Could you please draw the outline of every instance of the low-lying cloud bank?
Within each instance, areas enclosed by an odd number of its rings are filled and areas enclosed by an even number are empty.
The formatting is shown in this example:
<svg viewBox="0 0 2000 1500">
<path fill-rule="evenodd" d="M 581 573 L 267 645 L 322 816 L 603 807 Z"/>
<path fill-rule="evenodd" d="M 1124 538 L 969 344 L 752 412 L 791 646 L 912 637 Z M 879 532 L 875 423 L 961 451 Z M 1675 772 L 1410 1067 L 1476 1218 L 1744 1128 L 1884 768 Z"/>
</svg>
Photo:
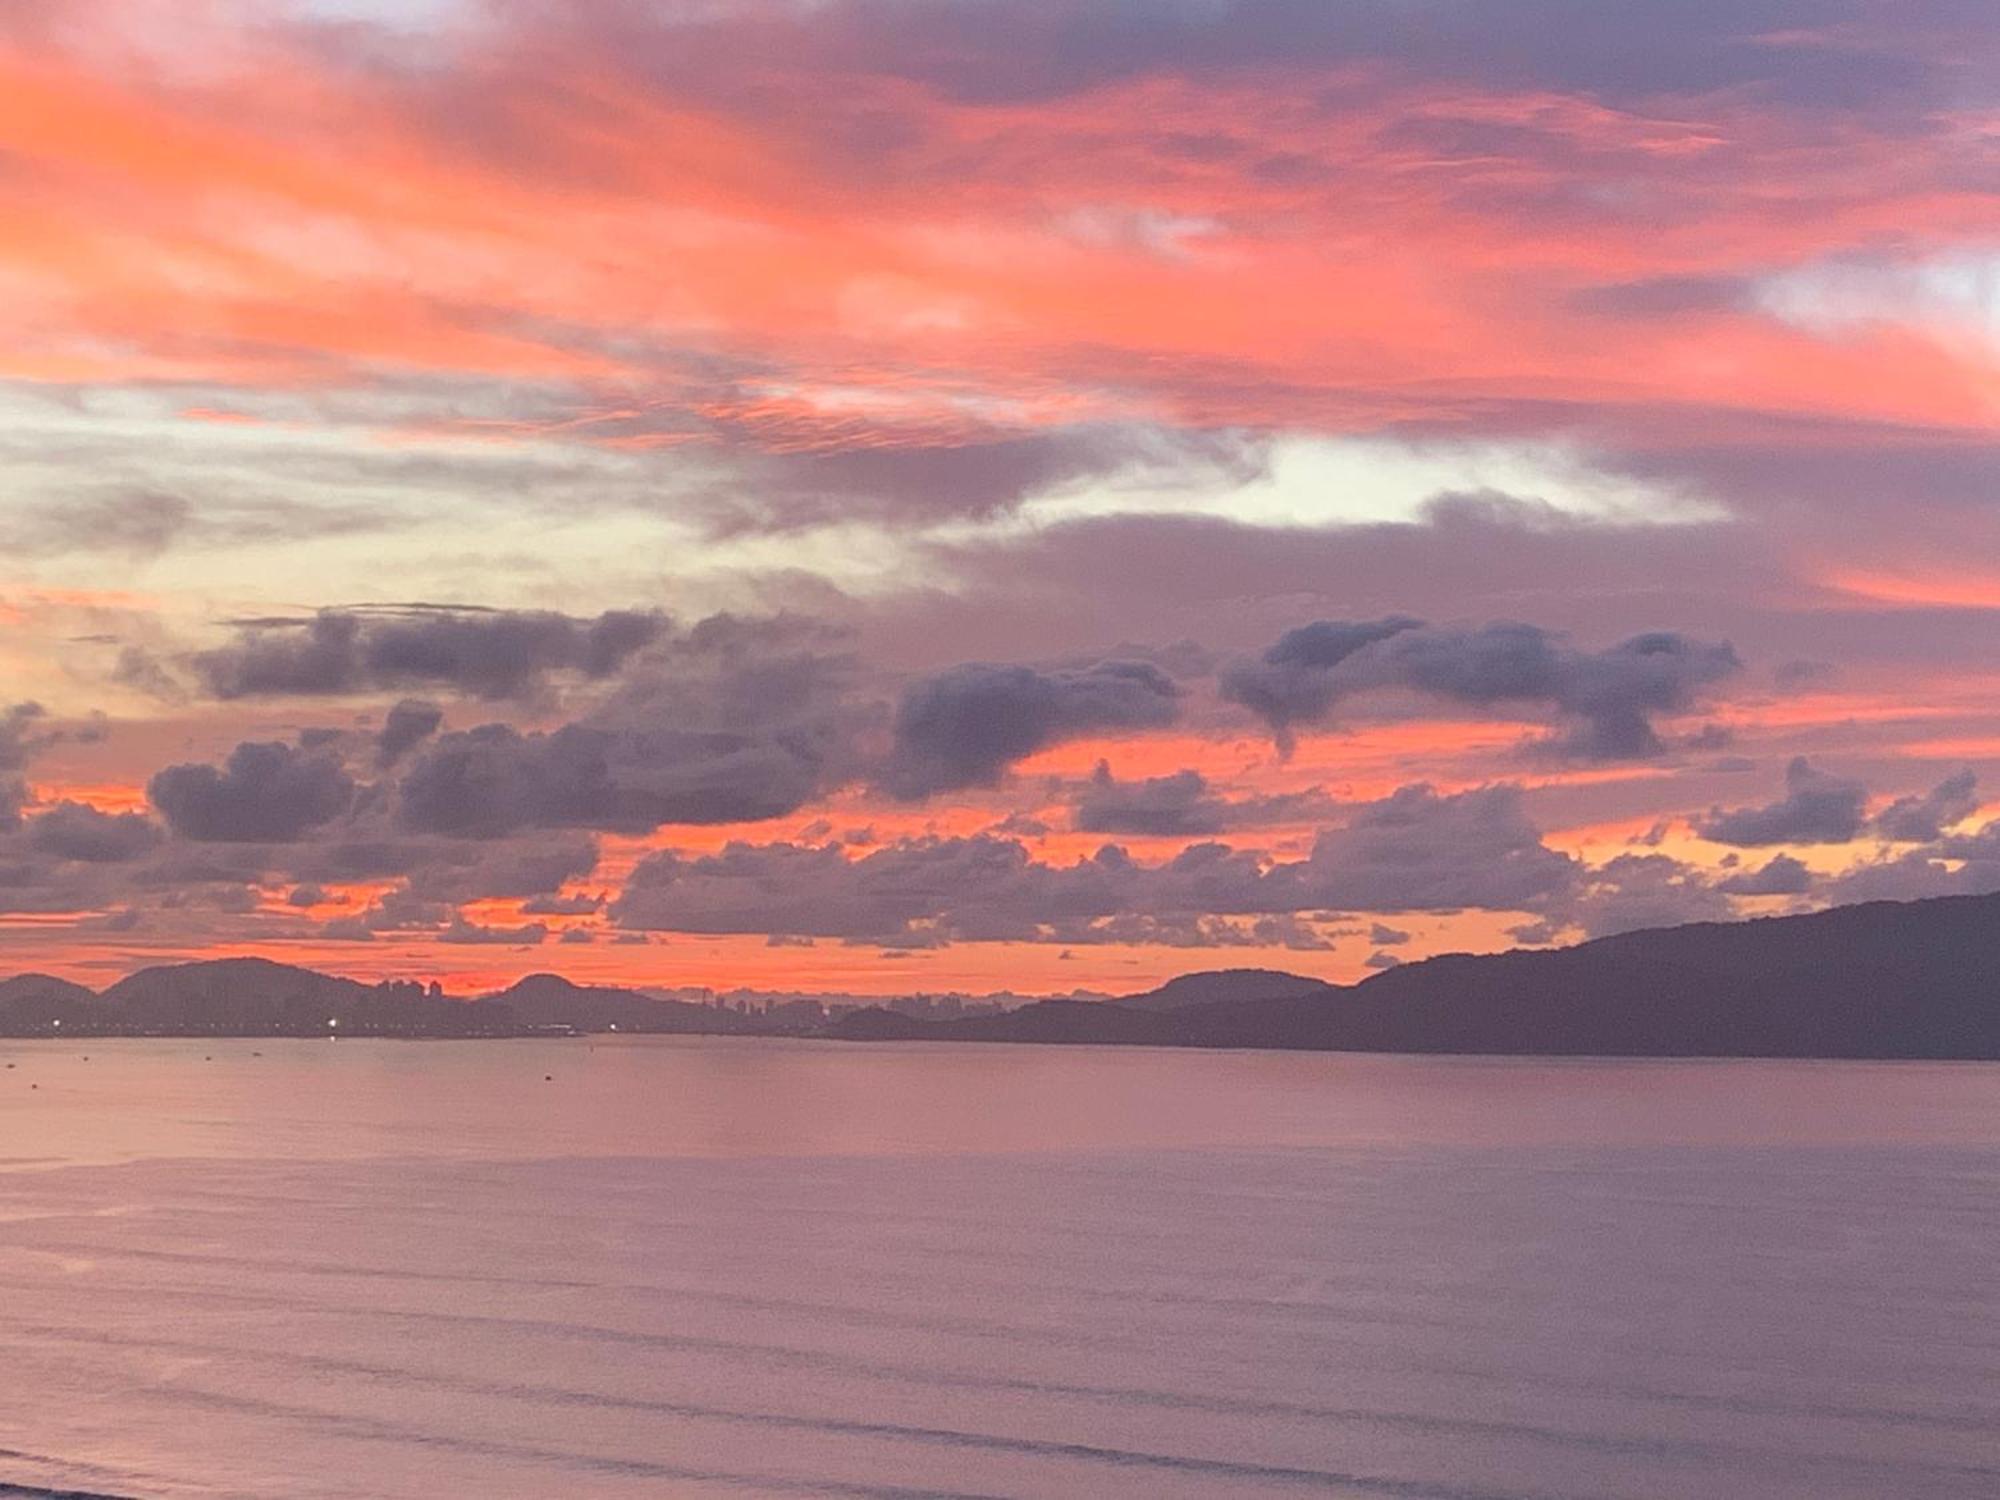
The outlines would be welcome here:
<svg viewBox="0 0 2000 1500">
<path fill-rule="evenodd" d="M 0 906 L 19 911 L 120 912 L 135 927 L 173 902 L 210 920 L 349 940 L 405 932 L 455 943 L 530 945 L 583 932 L 749 934 L 906 948 L 970 941 L 1320 947 L 1364 930 L 1356 915 L 1511 913 L 1523 942 L 1739 913 L 1739 905 L 2000 887 L 1994 827 L 1961 832 L 1979 804 L 1970 771 L 1875 807 L 1864 783 L 1793 760 L 1780 799 L 1694 814 L 1681 829 L 1714 847 L 1773 851 L 1755 866 L 1726 851 L 1706 865 L 1640 848 L 1591 861 L 1551 845 L 1529 811 L 1527 769 L 1658 764 L 1664 773 L 1692 772 L 1727 736 L 1696 726 L 1746 674 L 1729 644 L 1658 630 L 1594 649 L 1532 624 L 1431 625 L 1409 615 L 1297 625 L 1257 656 L 1227 659 L 1193 644 L 1045 663 L 970 662 L 901 678 L 865 662 L 847 633 L 801 616 L 717 616 L 685 626 L 659 613 L 609 611 L 594 617 L 420 607 L 237 625 L 227 645 L 181 658 L 209 692 L 299 704 L 362 705 L 351 725 L 241 742 L 218 760 L 166 764 L 146 781 L 147 810 L 106 810 L 72 798 L 38 804 L 19 779 L 13 828 L 0 836 Z M 1480 785 L 1414 783 L 1368 798 L 1317 785 L 1276 791 L 1187 768 L 1121 778 L 1105 755 L 1088 777 L 1025 777 L 1022 766 L 1058 747 L 1270 733 L 1289 756 L 1305 736 L 1465 713 L 1508 715 L 1522 727 Z M 827 816 L 959 817 L 983 795 L 999 804 L 985 829 L 844 835 Z M 5 719 L 0 768 L 21 778 L 53 733 L 29 704 Z M 1785 849 L 1846 845 L 1874 851 L 1827 878 Z M 629 876 L 597 879 L 604 838 L 638 842 Z M 671 847 L 675 830 L 730 829 L 727 845 L 710 853 Z M 818 814 L 814 827 L 759 841 L 757 827 Z M 510 920 L 468 904 L 514 903 Z"/>
</svg>

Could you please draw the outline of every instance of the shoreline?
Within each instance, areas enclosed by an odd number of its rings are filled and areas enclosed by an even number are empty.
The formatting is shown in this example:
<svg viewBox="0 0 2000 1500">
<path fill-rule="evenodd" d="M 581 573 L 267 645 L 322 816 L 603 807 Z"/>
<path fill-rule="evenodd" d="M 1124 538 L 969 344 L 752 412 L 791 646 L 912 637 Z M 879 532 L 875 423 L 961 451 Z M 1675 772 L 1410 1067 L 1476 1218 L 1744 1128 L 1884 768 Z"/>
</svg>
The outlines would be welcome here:
<svg viewBox="0 0 2000 1500">
<path fill-rule="evenodd" d="M 704 1042 L 823 1043 L 839 1047 L 926 1047 L 971 1046 L 983 1049 L 1152 1051 L 1190 1054 L 1334 1056 L 1479 1062 L 1696 1064 L 1798 1062 L 1890 1065 L 1895 1064 L 2000 1066 L 2000 1054 L 1850 1053 L 1824 1052 L 1691 1052 L 1478 1050 L 1225 1043 L 1147 1039 L 1014 1038 L 967 1036 L 861 1037 L 831 1033 L 645 1032 L 623 1031 L 562 1034 L 464 1035 L 349 1034 L 338 1037 L 302 1034 L 124 1033 L 88 1037 L 0 1036 L 0 1048 L 15 1041 L 41 1049 L 54 1042 L 86 1040 L 105 1044 L 169 1041 L 224 1043 L 327 1042 L 420 1044 L 425 1043 L 594 1042 L 604 1039 L 667 1039 Z"/>
</svg>

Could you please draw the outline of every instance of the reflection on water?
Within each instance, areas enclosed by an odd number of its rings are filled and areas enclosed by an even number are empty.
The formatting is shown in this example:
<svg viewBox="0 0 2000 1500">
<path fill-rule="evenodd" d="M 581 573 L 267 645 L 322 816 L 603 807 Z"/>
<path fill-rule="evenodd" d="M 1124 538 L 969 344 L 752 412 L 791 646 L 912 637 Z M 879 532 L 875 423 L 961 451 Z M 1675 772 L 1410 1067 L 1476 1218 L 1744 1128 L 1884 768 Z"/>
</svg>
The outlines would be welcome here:
<svg viewBox="0 0 2000 1500">
<path fill-rule="evenodd" d="M 8 1353 L 0 1480 L 141 1496 L 1232 1495 L 1299 1493 L 1443 1497 L 1990 1496 L 2000 1492 L 2000 1307 L 1989 1266 L 2000 1232 L 2000 1068 L 1972 1065 L 1543 1062 L 669 1039 L 471 1044 L 156 1042 L 0 1045 L 0 1337 Z"/>
<path fill-rule="evenodd" d="M 1996 1143 L 2000 1069 L 1987 1065 L 1477 1059 L 1159 1049 L 843 1043 L 725 1038 L 615 1037 L 553 1041 L 465 1042 L 120 1040 L 70 1046 L 0 1042 L 0 1154 L 15 1162 L 101 1163 L 147 1157 L 301 1158 L 832 1155 L 1165 1147 L 1480 1144 Z"/>
</svg>

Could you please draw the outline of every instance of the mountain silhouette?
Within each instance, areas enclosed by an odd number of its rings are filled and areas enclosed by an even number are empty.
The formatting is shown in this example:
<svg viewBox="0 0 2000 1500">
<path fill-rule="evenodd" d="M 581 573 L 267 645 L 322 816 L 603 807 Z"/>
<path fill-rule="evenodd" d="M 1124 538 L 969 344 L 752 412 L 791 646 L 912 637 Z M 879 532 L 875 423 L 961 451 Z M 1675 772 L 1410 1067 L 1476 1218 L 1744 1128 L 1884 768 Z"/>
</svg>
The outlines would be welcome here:
<svg viewBox="0 0 2000 1500">
<path fill-rule="evenodd" d="M 1850 906 L 1809 915 L 1637 931 L 1558 950 L 1444 956 L 1400 966 L 1347 987 L 1298 978 L 1293 992 L 1257 997 L 1251 982 L 1226 973 L 1188 976 L 1158 991 L 1108 1005 L 1128 1020 L 1093 1017 L 1087 1025 L 1060 1004 L 1029 1006 L 1000 1018 L 884 1025 L 850 1015 L 831 1029 L 842 1037 L 1071 1043 L 1138 1042 L 1182 1046 L 1504 1054 L 1876 1058 L 2000 1058 L 2000 895 Z M 1221 996 L 1161 1007 L 1160 996 L 1171 989 L 1179 996 Z"/>
<path fill-rule="evenodd" d="M 1432 957 L 1343 986 L 1271 970 L 1228 970 L 1186 975 L 1145 993 L 1114 1000 L 1051 999 L 956 1019 L 928 1019 L 883 1007 L 850 1009 L 824 1025 L 537 974 L 484 999 L 456 999 L 407 980 L 371 984 L 250 957 L 143 968 L 95 996 L 85 987 L 37 973 L 0 981 L 0 1035 L 341 1035 L 485 1037 L 563 1030 L 825 1036 L 854 1042 L 947 1041 L 1559 1055 L 2000 1059 L 2000 895 L 1845 906 L 1809 915 L 1637 931 L 1562 949 Z"/>
<path fill-rule="evenodd" d="M 585 1031 L 626 1031 L 647 1033 L 740 1034 L 760 1030 L 753 1019 L 726 1008 L 661 998 L 626 988 L 580 985 L 553 973 L 537 973 L 523 978 L 510 987 L 487 998 L 507 1008 L 523 1025 L 533 1027 L 569 1027 Z"/>
<path fill-rule="evenodd" d="M 522 1028 L 503 1006 L 453 1000 L 408 981 L 372 985 L 252 956 L 144 968 L 110 986 L 96 1000 L 89 1025 L 98 1034 L 238 1036 L 313 1035 L 478 1036 L 515 1034 Z M 0 1006 L 0 1030 L 22 1031 L 17 1016 Z"/>
<path fill-rule="evenodd" d="M 98 996 L 82 985 L 41 973 L 28 973 L 0 980 L 0 1035 L 12 1029 L 10 1022 L 25 1030 L 87 1029 L 101 1011 Z"/>
<path fill-rule="evenodd" d="M 1325 982 L 1271 969 L 1231 969 L 1196 973 L 1178 977 L 1149 992 L 1120 999 L 1119 1004 L 1132 1009 L 1167 1012 L 1214 1004 L 1284 999 L 1327 990 Z"/>
</svg>

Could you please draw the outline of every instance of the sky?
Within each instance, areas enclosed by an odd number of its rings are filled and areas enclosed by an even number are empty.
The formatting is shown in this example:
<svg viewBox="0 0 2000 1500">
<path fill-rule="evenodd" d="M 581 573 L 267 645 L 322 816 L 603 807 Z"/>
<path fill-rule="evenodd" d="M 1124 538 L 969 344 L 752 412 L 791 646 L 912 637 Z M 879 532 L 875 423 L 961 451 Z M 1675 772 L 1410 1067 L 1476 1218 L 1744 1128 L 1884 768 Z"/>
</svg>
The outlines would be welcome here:
<svg viewBox="0 0 2000 1500">
<path fill-rule="evenodd" d="M 2000 16 L 1972 0 L 590 0 L 0 0 L 0 706 L 0 966 L 102 982 L 141 964 L 232 953 L 477 988 L 545 968 L 600 982 L 853 992 L 1133 990 L 1196 967 L 1273 966 L 1343 981 L 1436 952 L 1564 943 L 1635 928 L 2000 886 Z"/>
</svg>

